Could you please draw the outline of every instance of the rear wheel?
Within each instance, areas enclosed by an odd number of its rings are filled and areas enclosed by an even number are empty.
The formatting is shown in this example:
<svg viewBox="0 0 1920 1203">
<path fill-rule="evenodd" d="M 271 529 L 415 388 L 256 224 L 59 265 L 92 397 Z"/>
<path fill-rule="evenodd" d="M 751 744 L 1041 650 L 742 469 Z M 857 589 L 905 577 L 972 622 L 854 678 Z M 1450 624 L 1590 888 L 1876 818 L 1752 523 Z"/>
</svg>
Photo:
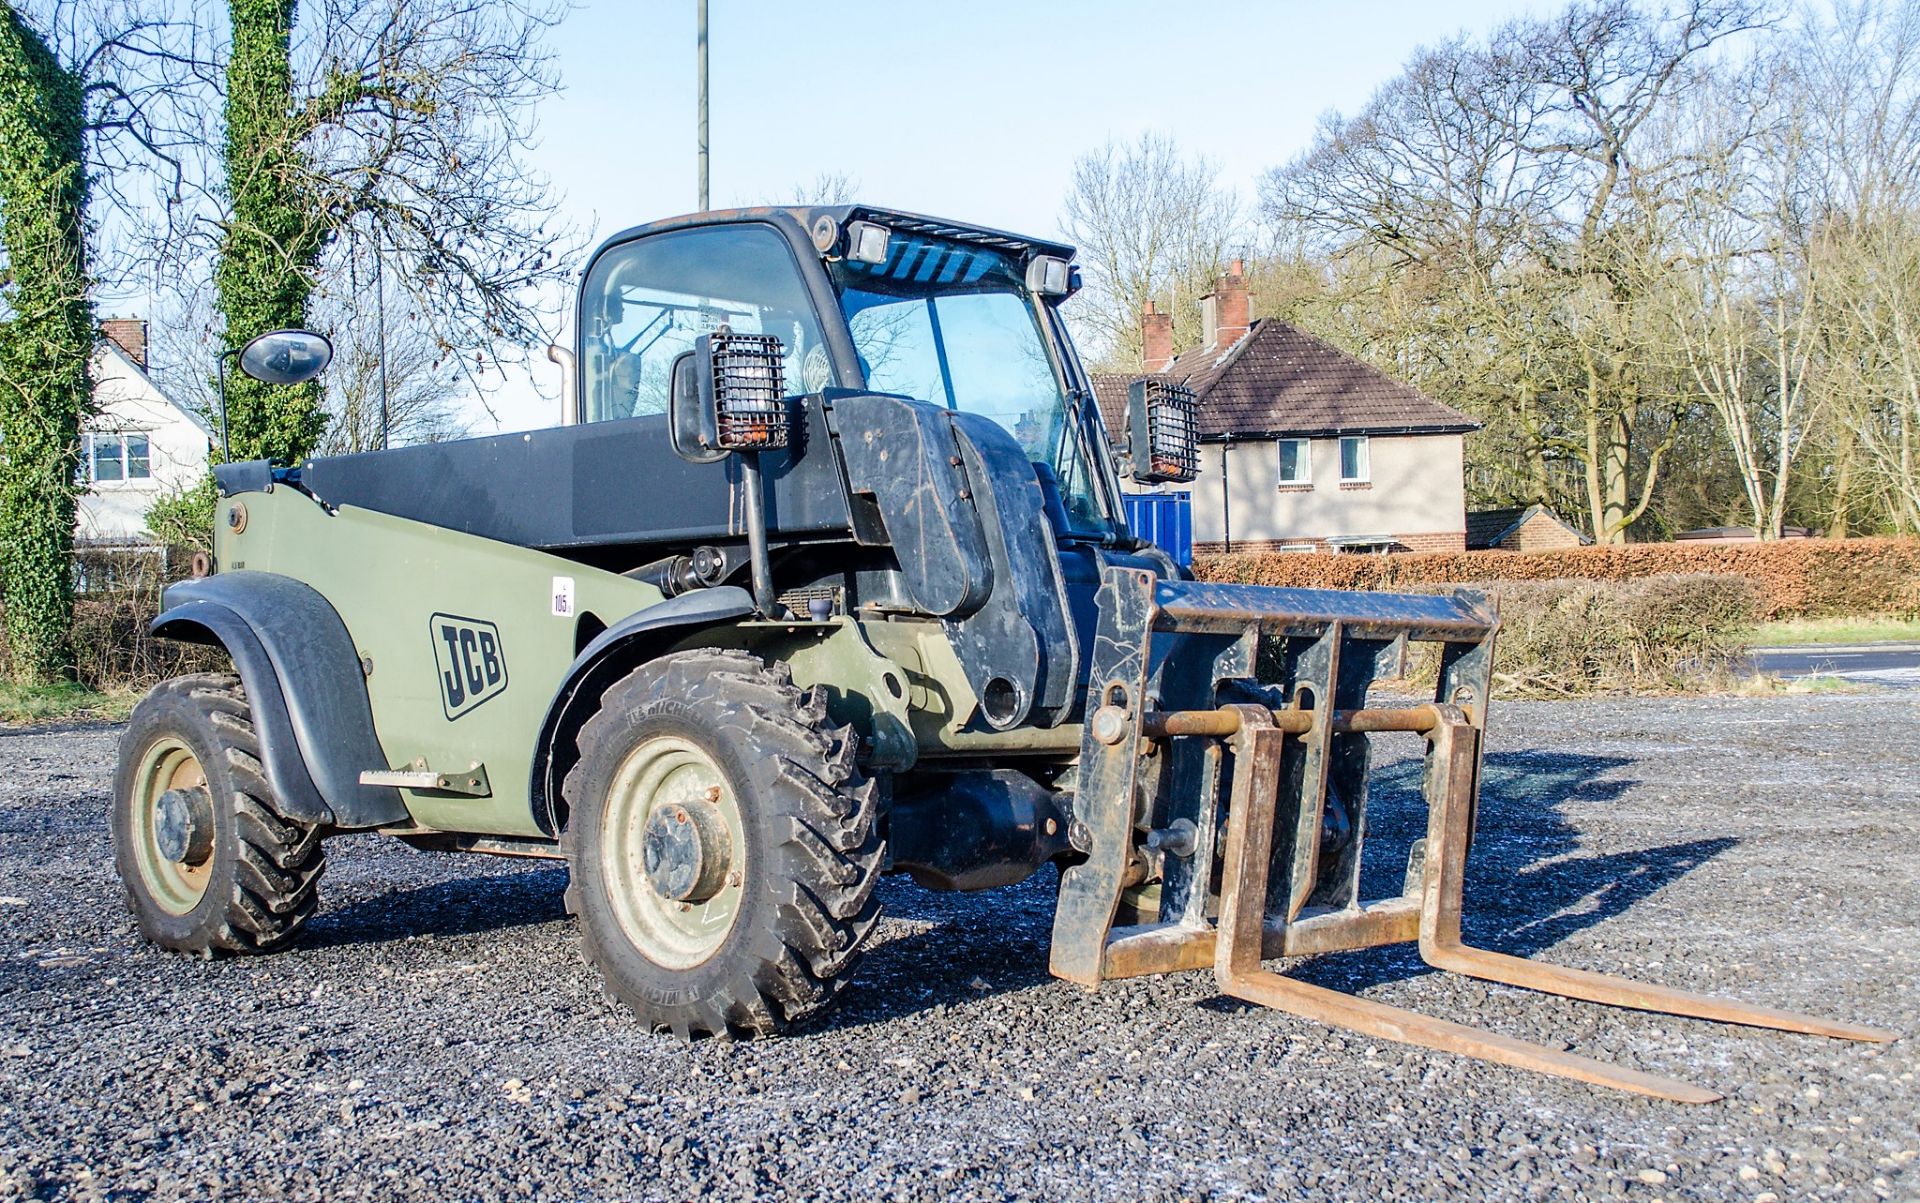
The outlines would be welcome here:
<svg viewBox="0 0 1920 1203">
<path fill-rule="evenodd" d="M 702 650 L 676 654 L 639 668 L 606 691 L 600 711 L 580 730 L 580 757 L 563 787 L 571 816 L 565 838 L 587 957 L 602 974 L 609 994 L 650 1024 L 685 1036 L 770 1033 L 822 1009 L 845 979 L 879 916 L 873 890 L 882 861 L 873 786 L 857 772 L 853 730 L 827 725 L 823 692 L 797 690 L 786 667 L 742 652 Z"/>
<path fill-rule="evenodd" d="M 126 888 L 129 906 L 144 934 L 164 947 L 203 956 L 273 951 L 291 941 L 317 907 L 317 886 L 325 864 L 318 828 L 285 819 L 275 812 L 244 692 L 236 677 L 210 674 L 177 678 L 158 685 L 136 706 L 120 742 L 110 821 L 117 869 Z"/>
</svg>

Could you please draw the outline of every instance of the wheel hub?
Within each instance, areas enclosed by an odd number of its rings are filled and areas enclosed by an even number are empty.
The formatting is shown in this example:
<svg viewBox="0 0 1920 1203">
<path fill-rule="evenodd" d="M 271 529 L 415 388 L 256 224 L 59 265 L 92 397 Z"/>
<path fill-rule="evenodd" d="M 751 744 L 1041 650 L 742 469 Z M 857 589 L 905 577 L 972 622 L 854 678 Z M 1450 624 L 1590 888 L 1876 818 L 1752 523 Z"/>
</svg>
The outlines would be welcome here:
<svg viewBox="0 0 1920 1203">
<path fill-rule="evenodd" d="M 643 832 L 642 862 L 647 881 L 658 895 L 675 902 L 696 903 L 711 899 L 725 885 L 731 866 L 731 838 L 724 818 L 710 800 L 665 804 L 653 810 Z"/>
<path fill-rule="evenodd" d="M 206 896 L 217 859 L 213 801 L 205 772 L 191 748 L 178 735 L 168 734 L 156 739 L 142 755 L 130 799 L 133 844 L 142 881 L 158 907 L 174 915 L 188 915 Z"/>
<path fill-rule="evenodd" d="M 682 735 L 662 733 L 642 740 L 623 760 L 610 784 L 601 821 L 603 831 L 602 860 L 616 917 L 632 944 L 657 965 L 684 970 L 702 963 L 722 946 L 739 915 L 751 856 L 737 799 L 719 766 L 704 748 Z"/>
<path fill-rule="evenodd" d="M 192 865 L 204 862 L 211 853 L 213 841 L 213 817 L 210 797 L 204 787 L 167 789 L 154 802 L 153 828 L 155 849 L 168 861 L 177 865 Z"/>
</svg>

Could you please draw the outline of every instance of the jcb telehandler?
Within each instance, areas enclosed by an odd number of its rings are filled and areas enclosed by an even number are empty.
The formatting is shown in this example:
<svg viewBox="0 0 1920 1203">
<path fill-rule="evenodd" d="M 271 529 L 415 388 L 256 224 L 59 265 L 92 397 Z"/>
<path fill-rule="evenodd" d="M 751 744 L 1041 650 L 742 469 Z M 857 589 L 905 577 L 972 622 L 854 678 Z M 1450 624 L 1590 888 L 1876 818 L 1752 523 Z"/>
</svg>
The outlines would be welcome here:
<svg viewBox="0 0 1920 1203">
<path fill-rule="evenodd" d="M 216 550 L 200 576 L 170 588 L 156 634 L 224 647 L 234 672 L 165 681 L 136 708 L 121 744 L 112 815 L 117 862 L 141 928 L 162 946 L 208 956 L 284 947 L 314 912 L 326 835 L 372 829 L 424 847 L 564 859 L 589 961 L 643 1022 L 683 1034 L 766 1034 L 822 1008 L 847 978 L 877 919 L 876 879 L 899 871 L 934 889 L 988 889 L 1059 866 L 1051 971 L 1090 988 L 1109 978 L 1212 967 L 1224 992 L 1347 1029 L 1672 1099 L 1707 1102 L 1713 1092 L 1327 990 L 1261 969 L 1268 959 L 1412 941 L 1435 967 L 1600 1002 L 1867 1041 L 1891 1034 L 1488 953 L 1460 942 L 1461 882 L 1474 822 L 1496 614 L 1480 595 L 1396 596 L 1198 583 L 1124 524 L 1116 469 L 1143 483 L 1192 480 L 1197 456 L 1193 395 L 1161 378 L 1135 381 L 1113 446 L 1059 312 L 1079 284 L 1070 246 L 865 205 L 705 212 L 624 231 L 597 249 L 581 279 L 565 421 L 551 429 L 280 464 L 241 461 L 219 467 Z M 1371 738 L 1394 733 L 1424 741 L 1427 836 L 1412 845 L 1400 897 L 1358 898 Z M 278 330 L 245 348 L 242 370 L 285 383 L 313 377 L 329 352 L 319 335 Z M 1408 640 L 1437 644 L 1437 687 L 1425 705 L 1370 705 L 1369 688 L 1399 665 Z"/>
</svg>

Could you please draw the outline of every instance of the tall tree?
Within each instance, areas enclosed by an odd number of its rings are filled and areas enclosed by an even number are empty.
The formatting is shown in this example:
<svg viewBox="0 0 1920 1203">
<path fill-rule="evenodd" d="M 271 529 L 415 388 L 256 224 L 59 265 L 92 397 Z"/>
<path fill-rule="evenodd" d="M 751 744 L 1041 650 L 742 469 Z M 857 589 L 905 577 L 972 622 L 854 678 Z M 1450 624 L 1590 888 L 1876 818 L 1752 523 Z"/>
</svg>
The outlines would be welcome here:
<svg viewBox="0 0 1920 1203">
<path fill-rule="evenodd" d="M 300 113 L 295 102 L 290 42 L 297 0 L 230 0 L 231 46 L 225 74 L 225 135 L 223 154 L 230 211 L 222 231 L 215 281 L 225 345 L 236 348 L 264 331 L 306 325 L 308 302 L 329 230 L 305 186 Z M 291 463 L 302 459 L 326 426 L 317 384 L 269 387 L 235 372 L 227 383 L 226 443 L 240 459 L 269 458 Z"/>
<path fill-rule="evenodd" d="M 1205 157 L 1188 157 L 1169 136 L 1147 132 L 1131 146 L 1112 142 L 1077 159 L 1062 222 L 1063 233 L 1080 249 L 1086 288 L 1070 312 L 1073 320 L 1086 334 L 1095 358 L 1118 369 L 1137 369 L 1141 361 L 1140 319 L 1148 300 L 1160 301 L 1173 316 L 1176 349 L 1198 342 L 1201 321 L 1197 302 L 1212 286 L 1238 233 L 1238 202 L 1217 184 L 1217 169 Z"/>
<path fill-rule="evenodd" d="M 47 681 L 71 669 L 72 558 L 79 421 L 89 402 L 88 358 L 95 338 L 88 288 L 86 241 L 85 98 L 80 76 L 61 64 L 44 39 L 7 0 L 0 0 L 0 242 L 7 256 L 0 292 L 6 320 L 0 323 L 0 591 L 13 676 L 24 681 Z"/>
<path fill-rule="evenodd" d="M 550 190 L 525 164 L 533 102 L 558 87 L 540 38 L 566 9 L 558 0 L 317 0 L 307 21 L 296 0 L 230 0 L 231 46 L 226 72 L 217 303 L 228 348 L 275 326 L 307 323 L 316 281 L 347 245 L 367 238 L 387 265 L 387 278 L 427 329 L 442 363 L 455 365 L 467 384 L 547 337 L 544 327 L 573 235 L 552 224 Z M 232 453 L 296 461 L 314 448 L 326 421 L 318 389 L 272 389 L 230 380 Z"/>
</svg>

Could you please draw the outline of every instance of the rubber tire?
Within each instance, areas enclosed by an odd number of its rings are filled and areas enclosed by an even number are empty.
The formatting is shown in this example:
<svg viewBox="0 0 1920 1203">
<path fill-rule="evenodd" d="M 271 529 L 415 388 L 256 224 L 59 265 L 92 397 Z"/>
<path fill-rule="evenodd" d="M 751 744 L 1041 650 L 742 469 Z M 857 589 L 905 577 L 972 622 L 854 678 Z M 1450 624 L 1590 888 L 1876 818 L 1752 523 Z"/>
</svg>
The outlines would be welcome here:
<svg viewBox="0 0 1920 1203">
<path fill-rule="evenodd" d="M 205 957 L 272 952 L 289 944 L 316 910 L 324 857 L 319 828 L 279 816 L 260 761 L 258 744 L 244 691 L 237 677 L 220 673 L 178 677 L 159 684 L 135 707 L 120 742 L 110 818 L 116 866 L 126 889 L 128 904 L 144 935 L 164 948 Z M 157 738 L 170 735 L 186 744 L 206 776 L 215 825 L 211 877 L 200 901 L 184 915 L 168 912 L 147 891 L 132 842 L 133 782 L 146 751 Z"/>
<path fill-rule="evenodd" d="M 851 728 L 828 726 L 823 690 L 795 688 L 788 667 L 740 651 L 696 650 L 666 656 L 633 671 L 603 693 L 600 710 L 580 729 L 580 758 L 563 785 L 571 819 L 563 838 L 572 870 L 569 897 L 582 922 L 585 957 L 601 973 L 609 1000 L 625 1005 L 655 1030 L 669 1029 L 682 1037 L 769 1035 L 820 1012 L 847 980 L 880 915 L 873 893 L 883 862 L 874 784 L 863 779 L 855 763 L 856 737 Z M 644 739 L 656 733 L 680 735 L 705 751 L 726 779 L 739 806 L 750 872 L 733 925 L 709 958 L 690 968 L 670 969 L 655 963 L 630 939 L 613 910 L 602 859 L 602 816 L 609 790 L 623 761 Z"/>
</svg>

